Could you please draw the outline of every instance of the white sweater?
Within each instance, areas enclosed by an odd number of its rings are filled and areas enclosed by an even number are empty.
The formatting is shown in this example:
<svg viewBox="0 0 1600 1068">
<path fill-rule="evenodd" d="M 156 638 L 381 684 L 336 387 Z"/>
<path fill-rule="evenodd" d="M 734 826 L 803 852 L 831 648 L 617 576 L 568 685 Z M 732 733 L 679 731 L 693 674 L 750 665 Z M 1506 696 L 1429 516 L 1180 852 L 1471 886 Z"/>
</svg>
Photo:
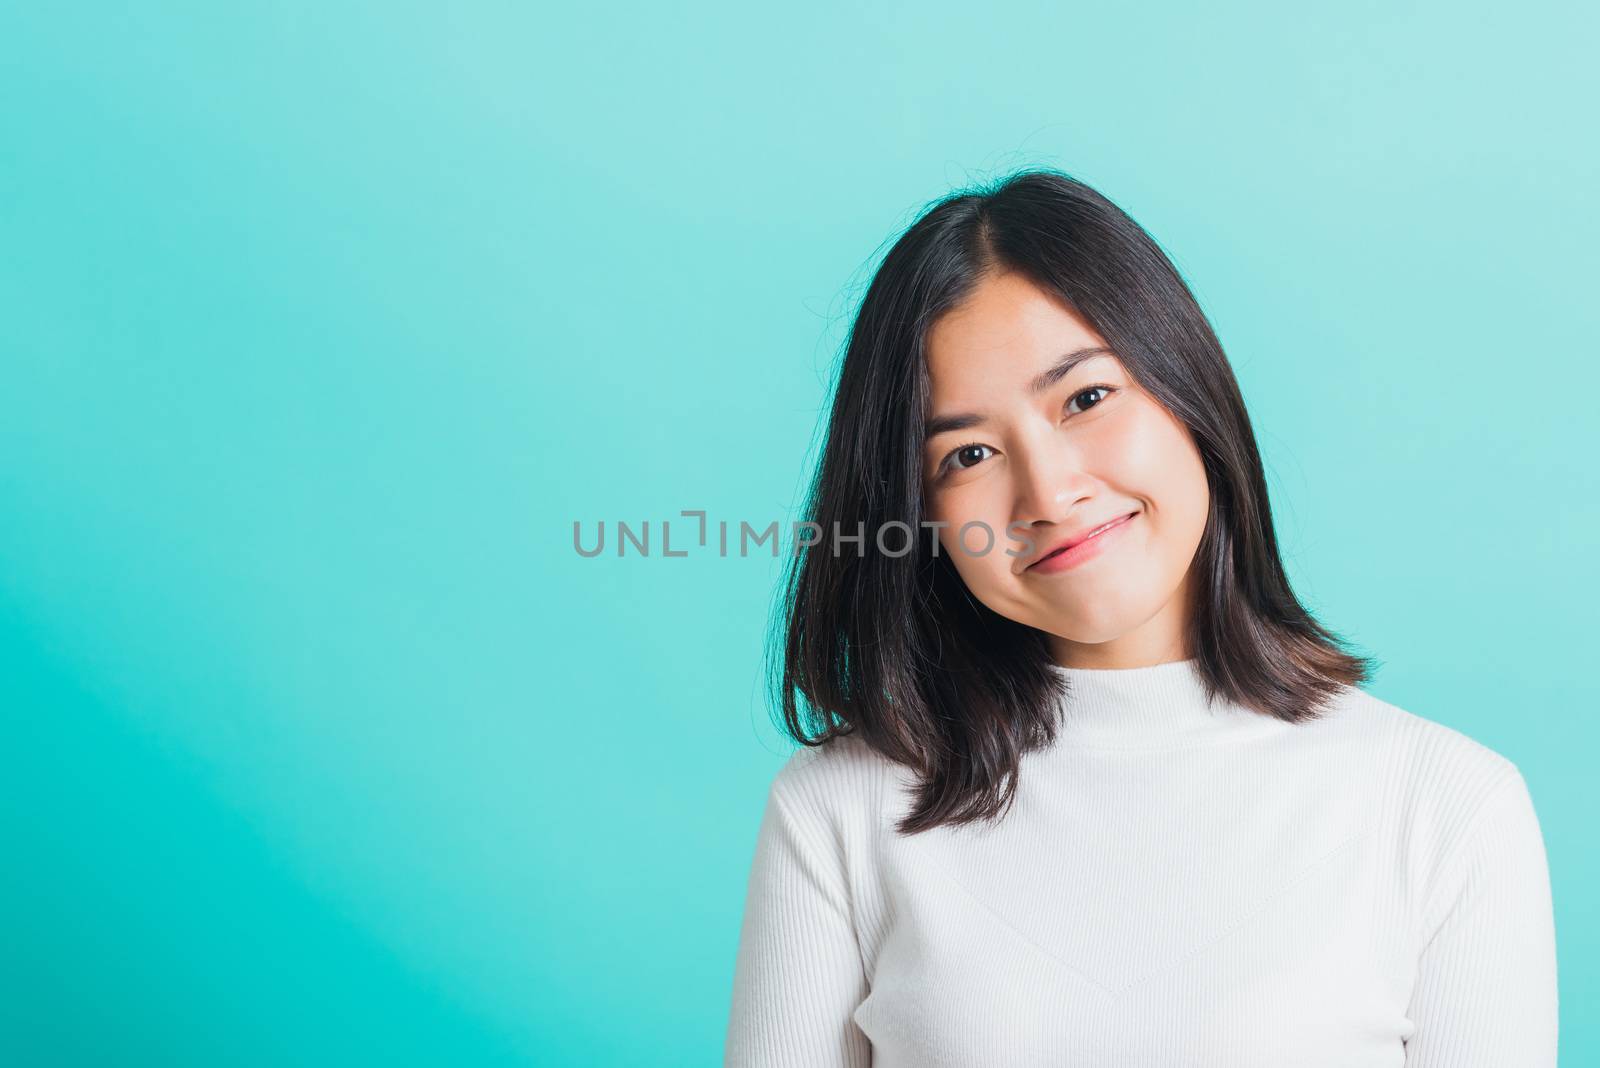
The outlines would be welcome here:
<svg viewBox="0 0 1600 1068">
<path fill-rule="evenodd" d="M 727 1068 L 966 1068 L 1023 1066 L 1281 1068 L 1553 1068 L 1557 1049 L 1557 980 L 1550 880 L 1541 830 L 1522 774 L 1511 761 L 1463 734 L 1348 687 L 1319 721 L 1294 726 L 1222 701 L 1208 708 L 1194 659 L 1128 670 L 1057 669 L 1070 680 L 1059 740 L 1049 750 L 1025 754 L 1014 807 L 1000 823 L 898 836 L 892 823 L 908 809 L 909 771 L 880 758 L 853 736 L 795 752 L 772 781 L 751 867 L 725 1049 Z"/>
</svg>

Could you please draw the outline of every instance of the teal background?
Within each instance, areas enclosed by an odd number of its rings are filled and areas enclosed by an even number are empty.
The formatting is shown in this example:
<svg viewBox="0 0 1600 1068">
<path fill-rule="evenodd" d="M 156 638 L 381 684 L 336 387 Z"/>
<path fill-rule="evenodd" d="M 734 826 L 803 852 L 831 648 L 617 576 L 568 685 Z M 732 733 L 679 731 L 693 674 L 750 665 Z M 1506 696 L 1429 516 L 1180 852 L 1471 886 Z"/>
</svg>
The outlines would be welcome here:
<svg viewBox="0 0 1600 1068">
<path fill-rule="evenodd" d="M 1044 163 L 1089 180 L 1155 233 L 1191 282 L 1230 353 L 1255 419 L 1292 579 L 1318 616 L 1384 662 L 1372 692 L 1497 748 L 1525 771 L 1542 820 L 1555 885 L 1565 1065 L 1600 1059 L 1600 1032 L 1580 1010 L 1600 999 L 1592 793 L 1595 721 L 1597 278 L 1596 16 L 1583 4 L 968 4 L 538 8 L 508 3 L 8 5 L 0 18 L 0 707 L 5 719 L 0 909 L 0 1060 L 23 1065 L 705 1065 L 719 1062 L 746 878 L 767 782 L 788 753 L 763 703 L 759 653 L 779 566 L 769 557 L 579 558 L 572 522 L 659 521 L 696 507 L 731 523 L 793 519 L 835 355 L 877 257 L 927 202 L 965 183 Z"/>
</svg>

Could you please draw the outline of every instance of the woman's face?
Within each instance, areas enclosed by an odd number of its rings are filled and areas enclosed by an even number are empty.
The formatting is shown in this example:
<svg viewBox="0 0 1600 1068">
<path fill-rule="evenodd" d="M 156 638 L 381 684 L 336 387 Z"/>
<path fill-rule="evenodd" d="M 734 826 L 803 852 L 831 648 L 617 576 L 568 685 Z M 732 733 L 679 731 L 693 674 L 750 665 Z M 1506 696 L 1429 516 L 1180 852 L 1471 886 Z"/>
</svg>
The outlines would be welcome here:
<svg viewBox="0 0 1600 1068">
<path fill-rule="evenodd" d="M 1208 515 L 1209 488 L 1202 460 L 1187 429 L 1135 383 L 1117 357 L 1103 350 L 1106 343 L 1075 313 L 1017 274 L 1006 273 L 984 280 L 969 301 L 940 318 L 930 330 L 926 350 L 932 389 L 923 471 L 930 519 L 941 524 L 938 541 L 972 594 L 996 613 L 1047 633 L 1057 663 L 1074 667 L 1127 668 L 1185 658 L 1190 599 L 1189 573 Z M 1069 552 L 1049 557 L 1059 545 L 1115 521 L 1121 522 Z"/>
</svg>

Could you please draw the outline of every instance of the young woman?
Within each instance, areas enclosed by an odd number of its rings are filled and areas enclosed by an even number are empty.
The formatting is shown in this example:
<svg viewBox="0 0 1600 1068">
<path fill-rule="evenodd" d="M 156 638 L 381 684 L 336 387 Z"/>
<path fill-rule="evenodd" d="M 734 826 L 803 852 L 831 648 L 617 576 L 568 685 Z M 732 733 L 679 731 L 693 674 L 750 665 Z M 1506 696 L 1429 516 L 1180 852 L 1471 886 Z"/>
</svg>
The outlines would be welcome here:
<svg viewBox="0 0 1600 1068">
<path fill-rule="evenodd" d="M 1491 748 L 1359 690 L 1371 670 L 1297 602 L 1279 558 L 1259 456 L 1241 394 L 1217 339 L 1185 284 L 1150 236 L 1101 194 L 1058 172 L 1032 171 L 934 205 L 893 245 L 854 321 L 799 552 L 786 588 L 776 676 L 786 728 L 803 745 L 773 779 L 750 874 L 725 1051 L 726 1066 L 923 1068 L 1033 1065 L 1408 1068 L 1554 1068 L 1557 1033 L 1555 940 L 1547 862 L 1537 817 L 1518 767 Z"/>
</svg>

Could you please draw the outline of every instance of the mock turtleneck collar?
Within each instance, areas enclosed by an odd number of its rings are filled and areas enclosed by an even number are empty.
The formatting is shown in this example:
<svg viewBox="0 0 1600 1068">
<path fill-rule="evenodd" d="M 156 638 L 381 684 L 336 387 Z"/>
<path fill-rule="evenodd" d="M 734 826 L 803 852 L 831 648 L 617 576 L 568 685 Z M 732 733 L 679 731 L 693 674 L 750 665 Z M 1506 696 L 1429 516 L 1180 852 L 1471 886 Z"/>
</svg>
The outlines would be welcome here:
<svg viewBox="0 0 1600 1068">
<path fill-rule="evenodd" d="M 1069 668 L 1051 664 L 1053 671 L 1066 679 L 1067 695 L 1061 699 L 1060 739 L 1067 744 L 1159 745 L 1165 742 L 1200 740 L 1269 728 L 1280 721 L 1218 697 L 1209 705 L 1197 658 L 1190 659 L 1128 669 Z"/>
</svg>

